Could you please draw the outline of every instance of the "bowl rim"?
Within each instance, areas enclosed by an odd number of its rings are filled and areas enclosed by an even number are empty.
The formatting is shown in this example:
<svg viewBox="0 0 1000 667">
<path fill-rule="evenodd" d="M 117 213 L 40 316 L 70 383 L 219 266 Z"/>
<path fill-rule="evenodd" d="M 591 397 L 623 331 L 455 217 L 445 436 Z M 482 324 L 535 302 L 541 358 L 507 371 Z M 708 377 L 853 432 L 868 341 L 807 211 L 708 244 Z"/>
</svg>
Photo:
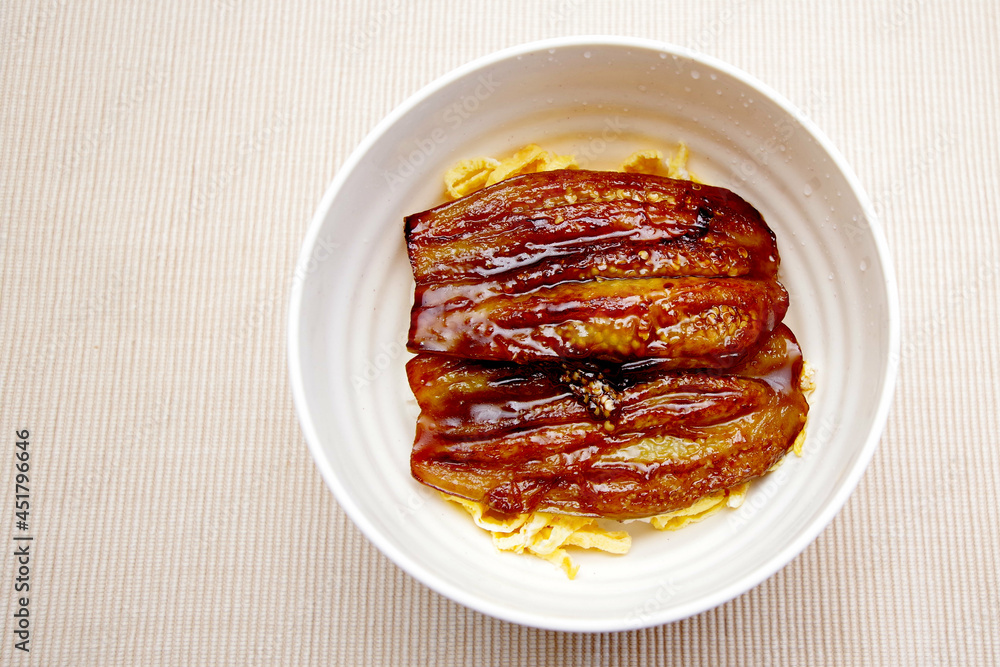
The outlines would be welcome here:
<svg viewBox="0 0 1000 667">
<path fill-rule="evenodd" d="M 750 74 L 719 59 L 679 45 L 652 39 L 602 35 L 582 35 L 532 41 L 495 51 L 454 68 L 413 93 L 376 124 L 343 163 L 328 186 L 310 222 L 297 259 L 288 308 L 287 351 L 291 389 L 297 416 L 312 456 L 326 484 L 349 518 L 385 556 L 422 584 L 464 606 L 506 621 L 543 629 L 576 632 L 600 632 L 634 630 L 674 622 L 714 608 L 748 592 L 791 562 L 830 524 L 859 484 L 884 433 L 896 386 L 900 356 L 901 330 L 897 283 L 888 242 L 873 205 L 850 165 L 821 129 L 783 95 Z M 387 541 L 345 490 L 324 451 L 309 409 L 303 378 L 300 339 L 301 308 L 308 275 L 301 270 L 312 258 L 322 225 L 348 177 L 385 132 L 425 99 L 461 78 L 509 59 L 560 48 L 589 46 L 645 50 L 677 56 L 723 72 L 757 91 L 795 119 L 824 150 L 846 181 L 864 213 L 880 263 L 887 302 L 888 332 L 888 356 L 883 386 L 866 440 L 852 468 L 848 470 L 832 499 L 796 537 L 743 578 L 683 606 L 669 607 L 638 622 L 625 616 L 613 623 L 608 619 L 566 619 L 514 609 L 482 599 L 444 581 Z"/>
</svg>

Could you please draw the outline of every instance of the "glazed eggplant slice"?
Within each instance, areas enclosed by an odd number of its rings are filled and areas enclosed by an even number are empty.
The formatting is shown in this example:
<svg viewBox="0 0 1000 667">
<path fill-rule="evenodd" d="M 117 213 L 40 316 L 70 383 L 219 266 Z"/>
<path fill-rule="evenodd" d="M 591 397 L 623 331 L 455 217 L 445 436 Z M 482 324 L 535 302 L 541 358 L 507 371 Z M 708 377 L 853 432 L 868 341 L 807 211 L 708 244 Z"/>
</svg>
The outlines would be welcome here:
<svg viewBox="0 0 1000 667">
<path fill-rule="evenodd" d="M 729 190 L 645 174 L 562 170 L 517 176 L 453 202 L 406 218 L 406 240 L 416 285 L 408 342 L 411 350 L 478 359 L 527 363 L 560 359 L 590 359 L 621 362 L 653 357 L 670 361 L 675 368 L 724 368 L 739 362 L 784 317 L 788 296 L 776 278 L 779 259 L 773 234 L 753 207 Z"/>
<path fill-rule="evenodd" d="M 645 278 L 561 283 L 520 294 L 495 293 L 478 285 L 447 285 L 416 289 L 417 306 L 411 316 L 410 349 L 475 359 L 512 361 L 520 363 L 558 359 L 591 359 L 620 362 L 653 357 L 669 361 L 674 368 L 725 368 L 738 362 L 759 339 L 783 319 L 788 306 L 788 295 L 777 280 L 690 277 L 686 278 Z"/>
<path fill-rule="evenodd" d="M 407 365 L 408 380 L 421 409 L 410 466 L 416 480 L 445 492 L 484 503 L 493 513 L 508 514 L 539 510 L 622 519 L 646 517 L 686 507 L 704 495 L 740 484 L 765 473 L 792 445 L 805 423 L 808 407 L 800 387 L 802 356 L 793 334 L 780 324 L 755 349 L 753 355 L 725 372 L 702 370 L 667 370 L 663 363 L 608 366 L 601 372 L 601 381 L 612 386 L 618 401 L 608 419 L 598 419 L 546 366 L 470 360 L 434 354 L 418 354 Z"/>
<path fill-rule="evenodd" d="M 728 189 L 652 175 L 581 170 L 561 170 L 516 176 L 462 198 L 405 218 L 405 235 L 417 285 L 447 282 L 493 282 L 518 291 L 558 281 L 649 276 L 737 276 L 774 277 L 779 261 L 774 236 L 756 209 Z"/>
</svg>

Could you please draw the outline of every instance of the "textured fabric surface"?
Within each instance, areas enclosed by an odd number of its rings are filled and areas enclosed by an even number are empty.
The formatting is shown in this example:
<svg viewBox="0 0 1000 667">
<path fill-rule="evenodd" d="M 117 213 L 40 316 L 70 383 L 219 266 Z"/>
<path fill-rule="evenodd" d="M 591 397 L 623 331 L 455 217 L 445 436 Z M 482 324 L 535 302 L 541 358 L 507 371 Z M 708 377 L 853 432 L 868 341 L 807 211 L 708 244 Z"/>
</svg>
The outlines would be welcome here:
<svg viewBox="0 0 1000 667">
<path fill-rule="evenodd" d="M 406 3 L 395 0 L 283 3 L 260 0 L 211 0 L 153 3 L 12 0 L 0 6 L 0 327 L 2 544 L 0 662 L 33 665 L 360 664 L 428 665 L 837 664 L 995 664 L 1000 661 L 998 450 L 1000 211 L 1000 11 L 992 0 L 956 3 L 943 0 L 623 2 L 588 0 Z M 878 207 L 896 260 L 903 312 L 903 353 L 899 388 L 882 444 L 858 489 L 830 527 L 792 563 L 746 595 L 689 620 L 642 631 L 588 636 L 535 630 L 484 617 L 425 589 L 386 559 L 351 524 L 324 485 L 309 455 L 294 413 L 286 373 L 285 316 L 294 263 L 309 219 L 339 165 L 373 125 L 415 90 L 458 65 L 503 47 L 551 36 L 601 33 L 647 37 L 694 47 L 752 73 L 805 109 L 847 157 Z M 14 650 L 14 431 L 31 433 L 31 653 Z"/>
</svg>

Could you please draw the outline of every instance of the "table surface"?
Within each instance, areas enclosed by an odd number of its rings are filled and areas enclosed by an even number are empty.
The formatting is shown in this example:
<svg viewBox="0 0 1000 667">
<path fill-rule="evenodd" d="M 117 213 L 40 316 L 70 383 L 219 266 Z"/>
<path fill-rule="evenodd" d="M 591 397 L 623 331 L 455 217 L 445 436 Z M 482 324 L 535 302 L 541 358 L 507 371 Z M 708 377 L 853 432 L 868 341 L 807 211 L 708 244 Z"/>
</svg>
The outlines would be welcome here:
<svg viewBox="0 0 1000 667">
<path fill-rule="evenodd" d="M 67 665 L 464 664 L 980 664 L 1000 662 L 998 446 L 1000 203 L 1000 9 L 993 1 L 910 0 L 782 3 L 765 0 L 721 0 L 681 3 L 562 0 L 408 3 L 398 0 L 284 3 L 249 0 L 147 3 L 14 0 L 0 14 L 0 200 L 3 453 L 0 457 L 4 494 L 13 495 L 15 430 L 31 431 L 31 653 L 14 649 L 16 558 L 4 556 L 0 660 L 7 664 Z M 903 349 L 899 387 L 882 443 L 859 487 L 833 523 L 793 562 L 753 590 L 714 610 L 672 625 L 618 634 L 567 634 L 520 627 L 463 608 L 414 581 L 372 547 L 342 512 L 316 471 L 295 418 L 286 371 L 285 312 L 296 257 L 310 217 L 339 166 L 378 120 L 420 87 L 460 64 L 501 48 L 545 37 L 600 33 L 651 38 L 695 48 L 754 74 L 806 110 L 851 162 L 882 215 L 901 289 Z M 14 510 L 4 499 L 4 551 L 13 550 Z"/>
</svg>

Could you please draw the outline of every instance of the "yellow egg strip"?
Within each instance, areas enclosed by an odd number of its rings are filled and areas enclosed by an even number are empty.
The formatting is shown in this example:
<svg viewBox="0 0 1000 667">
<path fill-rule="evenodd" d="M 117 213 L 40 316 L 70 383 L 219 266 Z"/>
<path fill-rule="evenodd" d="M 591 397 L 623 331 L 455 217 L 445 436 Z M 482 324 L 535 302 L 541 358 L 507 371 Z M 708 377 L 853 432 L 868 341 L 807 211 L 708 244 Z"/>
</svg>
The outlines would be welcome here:
<svg viewBox="0 0 1000 667">
<path fill-rule="evenodd" d="M 485 516 L 485 506 L 474 501 L 442 493 L 443 498 L 460 506 L 470 514 L 477 526 L 490 531 L 495 547 L 500 550 L 521 554 L 527 553 L 556 564 L 571 579 L 575 578 L 578 568 L 563 547 L 595 548 L 609 553 L 624 554 L 630 550 L 631 538 L 626 531 L 605 531 L 593 518 L 538 512 L 523 514 L 507 519 L 501 519 Z"/>
<path fill-rule="evenodd" d="M 663 156 L 661 152 L 656 150 L 644 150 L 635 152 L 631 155 L 620 165 L 619 170 L 628 173 L 637 173 L 655 175 L 663 175 Z"/>
</svg>

